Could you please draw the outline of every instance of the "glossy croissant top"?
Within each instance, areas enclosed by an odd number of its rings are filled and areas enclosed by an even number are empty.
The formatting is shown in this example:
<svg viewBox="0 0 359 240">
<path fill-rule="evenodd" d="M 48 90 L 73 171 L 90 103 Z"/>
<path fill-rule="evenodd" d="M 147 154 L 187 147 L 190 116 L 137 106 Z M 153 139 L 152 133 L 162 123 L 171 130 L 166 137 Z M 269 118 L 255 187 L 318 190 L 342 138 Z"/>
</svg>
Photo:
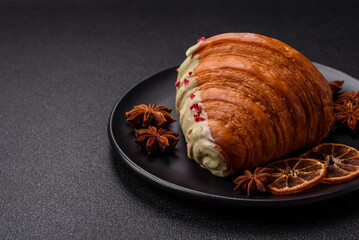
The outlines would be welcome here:
<svg viewBox="0 0 359 240">
<path fill-rule="evenodd" d="M 187 51 L 187 57 L 178 70 L 176 101 L 176 109 L 180 117 L 181 126 L 187 141 L 188 156 L 198 162 L 201 166 L 210 170 L 216 176 L 226 176 L 237 171 L 251 168 L 275 160 L 300 148 L 317 144 L 327 135 L 333 125 L 333 103 L 331 90 L 327 81 L 312 63 L 304 56 L 293 48 L 278 40 L 260 35 L 249 33 L 225 33 L 199 42 Z"/>
</svg>

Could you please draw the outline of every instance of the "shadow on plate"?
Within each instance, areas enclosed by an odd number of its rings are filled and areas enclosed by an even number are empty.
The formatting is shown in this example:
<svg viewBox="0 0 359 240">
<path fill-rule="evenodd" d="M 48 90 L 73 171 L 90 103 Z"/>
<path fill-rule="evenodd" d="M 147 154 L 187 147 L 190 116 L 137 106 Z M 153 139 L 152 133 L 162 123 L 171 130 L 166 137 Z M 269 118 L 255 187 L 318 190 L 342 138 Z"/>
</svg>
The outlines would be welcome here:
<svg viewBox="0 0 359 240">
<path fill-rule="evenodd" d="M 359 213 L 359 195 L 357 191 L 333 199 L 327 200 L 321 202 L 304 205 L 288 207 L 245 207 L 231 206 L 220 204 L 215 204 L 187 198 L 169 192 L 159 188 L 139 177 L 136 173 L 120 160 L 120 158 L 114 150 L 111 150 L 111 157 L 113 165 L 117 172 L 118 177 L 124 188 L 140 202 L 150 208 L 157 213 L 179 219 L 183 218 L 185 212 L 191 215 L 193 214 L 197 216 L 191 220 L 196 224 L 202 224 L 201 221 L 196 221 L 197 218 L 213 218 L 213 222 L 219 219 L 222 221 L 233 221 L 260 224 L 268 224 L 272 225 L 279 224 L 296 224 L 307 223 L 309 220 L 322 222 L 346 218 Z"/>
</svg>

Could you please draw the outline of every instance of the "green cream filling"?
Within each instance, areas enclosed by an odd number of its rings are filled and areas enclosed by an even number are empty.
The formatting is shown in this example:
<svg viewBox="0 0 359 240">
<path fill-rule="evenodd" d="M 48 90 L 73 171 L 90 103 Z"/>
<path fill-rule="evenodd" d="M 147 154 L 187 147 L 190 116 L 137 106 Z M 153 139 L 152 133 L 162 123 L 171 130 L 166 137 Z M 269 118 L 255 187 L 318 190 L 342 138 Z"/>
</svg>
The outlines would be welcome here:
<svg viewBox="0 0 359 240">
<path fill-rule="evenodd" d="M 198 56 L 192 54 L 200 44 L 199 43 L 188 49 L 186 53 L 187 57 L 185 61 L 181 65 L 178 70 L 178 76 L 177 80 L 180 80 L 180 84 L 177 88 L 176 97 L 176 110 L 180 118 L 180 123 L 187 142 L 187 153 L 189 158 L 193 159 L 200 164 L 200 166 L 209 170 L 214 175 L 222 177 L 228 176 L 230 173 L 225 164 L 224 158 L 220 152 L 215 147 L 214 140 L 209 129 L 206 112 L 201 103 L 202 102 L 200 91 L 198 91 L 197 84 L 195 77 L 188 74 L 199 64 Z M 197 112 L 194 110 L 190 110 L 190 107 L 195 103 L 197 103 L 201 109 L 201 116 L 207 120 L 196 122 L 193 116 Z M 185 77 L 189 82 L 186 86 L 184 82 Z M 190 94 L 195 93 L 195 97 L 191 98 Z"/>
</svg>

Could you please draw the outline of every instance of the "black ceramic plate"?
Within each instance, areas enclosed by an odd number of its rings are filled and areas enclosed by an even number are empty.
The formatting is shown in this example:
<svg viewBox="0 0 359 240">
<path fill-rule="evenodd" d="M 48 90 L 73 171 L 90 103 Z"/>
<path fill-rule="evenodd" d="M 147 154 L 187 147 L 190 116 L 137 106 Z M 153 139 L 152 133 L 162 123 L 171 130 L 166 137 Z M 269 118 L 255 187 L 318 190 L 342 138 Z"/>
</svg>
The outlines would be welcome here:
<svg viewBox="0 0 359 240">
<path fill-rule="evenodd" d="M 277 206 L 300 205 L 319 201 L 335 197 L 350 192 L 359 188 L 359 178 L 346 183 L 334 185 L 328 185 L 320 184 L 313 188 L 307 190 L 295 195 L 283 196 L 276 196 L 268 194 L 264 194 L 249 198 L 244 194 L 237 191 L 233 191 L 234 185 L 232 182 L 233 177 L 221 178 L 211 175 L 209 171 L 200 167 L 194 160 L 188 159 L 186 152 L 186 146 L 181 130 L 179 122 L 176 122 L 170 126 L 170 130 L 181 134 L 179 142 L 173 153 L 161 155 L 149 156 L 144 152 L 139 150 L 133 139 L 135 138 L 133 129 L 126 121 L 125 112 L 130 110 L 136 105 L 153 103 L 159 105 L 163 105 L 175 109 L 175 88 L 174 84 L 176 80 L 177 74 L 174 67 L 149 77 L 132 88 L 117 102 L 111 114 L 108 128 L 110 140 L 113 146 L 127 164 L 137 173 L 149 181 L 169 191 L 188 197 L 211 202 L 230 204 L 244 206 Z M 359 81 L 339 71 L 320 64 L 315 64 L 328 81 L 339 80 L 345 80 L 343 92 L 359 89 Z M 336 142 L 345 144 L 359 149 L 359 143 L 358 138 L 350 135 L 343 129 L 334 127 L 327 138 L 323 141 L 328 142 Z M 177 119 L 179 118 L 173 109 L 172 116 Z"/>
</svg>

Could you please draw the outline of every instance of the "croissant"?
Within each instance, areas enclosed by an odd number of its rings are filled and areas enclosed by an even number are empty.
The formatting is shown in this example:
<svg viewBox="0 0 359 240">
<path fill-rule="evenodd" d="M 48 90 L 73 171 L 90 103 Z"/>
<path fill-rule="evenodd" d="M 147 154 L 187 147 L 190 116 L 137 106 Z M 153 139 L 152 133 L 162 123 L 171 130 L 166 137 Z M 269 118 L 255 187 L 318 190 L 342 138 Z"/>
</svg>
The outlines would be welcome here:
<svg viewBox="0 0 359 240">
<path fill-rule="evenodd" d="M 241 170 L 253 168 L 257 166 L 280 158 L 298 149 L 317 144 L 328 134 L 334 123 L 332 93 L 327 81 L 311 62 L 304 56 L 293 48 L 278 40 L 253 33 L 228 33 L 215 36 L 206 40 L 202 37 L 197 44 L 188 49 L 186 53 L 187 57 L 178 70 L 178 77 L 176 83 L 176 110 L 180 118 L 180 123 L 187 142 L 187 153 L 189 158 L 193 159 L 216 176 L 224 177 Z"/>
</svg>

